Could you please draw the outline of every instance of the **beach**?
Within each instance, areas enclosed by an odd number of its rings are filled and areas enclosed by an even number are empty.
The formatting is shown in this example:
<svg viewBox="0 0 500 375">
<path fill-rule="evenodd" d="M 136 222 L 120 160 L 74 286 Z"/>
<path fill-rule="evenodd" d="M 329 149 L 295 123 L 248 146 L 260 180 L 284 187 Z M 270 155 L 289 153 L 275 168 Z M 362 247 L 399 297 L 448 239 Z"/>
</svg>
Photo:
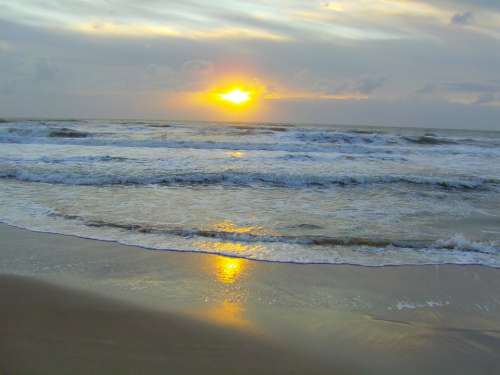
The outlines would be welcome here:
<svg viewBox="0 0 500 375">
<path fill-rule="evenodd" d="M 309 1 L 76 1 L 0 1 L 0 317 L 0 375 L 148 374 L 189 375 L 500 375 L 500 5 L 500 1 L 363 0 Z"/>
<path fill-rule="evenodd" d="M 308 362 L 269 342 L 229 329 L 208 324 L 189 318 L 165 312 L 155 312 L 132 305 L 117 302 L 27 278 L 12 276 L 0 276 L 0 296 L 3 302 L 8 304 L 8 308 L 3 308 L 0 316 L 2 321 L 0 353 L 3 372 L 9 374 L 106 374 L 114 373 L 127 374 L 201 373 L 212 374 L 295 373 L 329 373 L 321 364 Z"/>
<path fill-rule="evenodd" d="M 479 266 L 439 265 L 435 266 L 366 267 L 342 265 L 311 265 L 253 261 L 207 254 L 153 251 L 113 243 L 28 231 L 1 224 L 0 277 L 2 309 L 0 369 L 5 373 L 192 373 L 197 372 L 237 374 L 241 373 L 438 374 L 492 374 L 500 371 L 500 331 L 499 307 L 500 275 L 498 269 Z"/>
</svg>

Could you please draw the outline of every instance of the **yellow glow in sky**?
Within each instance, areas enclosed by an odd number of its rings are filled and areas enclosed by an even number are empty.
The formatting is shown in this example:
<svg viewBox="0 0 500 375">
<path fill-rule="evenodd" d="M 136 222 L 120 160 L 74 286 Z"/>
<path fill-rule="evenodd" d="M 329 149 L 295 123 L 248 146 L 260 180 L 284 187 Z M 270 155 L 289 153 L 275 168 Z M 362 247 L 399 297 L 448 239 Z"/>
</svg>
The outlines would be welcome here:
<svg viewBox="0 0 500 375">
<path fill-rule="evenodd" d="M 227 92 L 219 94 L 219 97 L 223 100 L 229 102 L 233 104 L 239 105 L 249 101 L 251 97 L 250 92 L 246 91 L 243 91 L 240 89 L 238 87 Z"/>
</svg>

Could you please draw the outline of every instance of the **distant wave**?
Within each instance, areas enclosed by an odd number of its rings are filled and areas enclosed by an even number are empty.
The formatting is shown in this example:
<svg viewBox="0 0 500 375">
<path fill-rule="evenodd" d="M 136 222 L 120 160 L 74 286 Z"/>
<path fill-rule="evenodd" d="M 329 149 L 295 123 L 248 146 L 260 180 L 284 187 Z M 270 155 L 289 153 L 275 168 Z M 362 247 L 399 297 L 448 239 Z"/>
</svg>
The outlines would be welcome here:
<svg viewBox="0 0 500 375">
<path fill-rule="evenodd" d="M 47 137 L 52 138 L 84 138 L 88 137 L 92 135 L 91 133 L 64 127 L 38 127 L 40 128 L 34 127 L 11 127 L 7 129 L 6 133 L 14 137 L 24 138 L 28 137 L 41 138 Z"/>
<path fill-rule="evenodd" d="M 73 138 L 84 138 L 90 136 L 91 134 L 87 132 L 78 131 L 73 129 L 65 128 L 60 128 L 58 129 L 49 130 L 48 137 Z"/>
<path fill-rule="evenodd" d="M 148 139 L 140 140 L 136 140 L 124 138 L 114 138 L 110 137 L 104 138 L 93 136 L 77 138 L 52 138 L 45 135 L 39 137 L 31 135 L 27 136 L 21 136 L 9 134 L 5 135 L 0 134 L 0 143 L 23 144 L 50 144 L 63 145 L 96 146 L 131 147 L 138 148 L 162 148 L 185 149 L 217 150 L 246 151 L 276 151 L 299 152 L 329 152 L 334 151 L 331 147 L 327 147 L 315 145 L 310 145 L 302 143 L 264 143 L 209 141 L 179 140 Z M 369 150 L 362 150 L 363 153 L 370 152 Z"/>
<path fill-rule="evenodd" d="M 414 145 L 429 146 L 450 146 L 459 145 L 489 147 L 498 146 L 498 142 L 494 142 L 489 139 L 477 139 L 454 137 L 439 135 L 432 133 L 425 133 L 424 135 L 414 136 L 364 130 L 348 130 L 344 131 L 332 130 L 314 130 L 308 129 L 303 131 L 297 131 L 290 133 L 294 138 L 298 140 L 311 143 L 332 144 L 368 145 L 381 146 L 410 146 Z"/>
<path fill-rule="evenodd" d="M 460 142 L 460 140 L 455 140 L 443 137 L 440 137 L 428 135 L 423 135 L 425 136 L 413 137 L 403 137 L 403 139 L 411 143 L 413 143 L 423 145 L 455 145 L 461 143 L 465 143 L 465 141 Z M 471 143 L 470 141 L 467 143 Z"/>
<path fill-rule="evenodd" d="M 4 157 L 0 158 L 0 168 L 2 168 L 2 163 L 15 163 L 19 167 L 23 166 L 27 166 L 35 164 L 45 163 L 49 165 L 52 164 L 88 164 L 104 162 L 132 162 L 137 161 L 144 162 L 145 159 L 139 159 L 116 156 L 105 155 L 101 156 L 76 156 L 56 157 L 52 157 L 46 156 L 35 158 L 26 158 Z"/>
<path fill-rule="evenodd" d="M 250 126 L 238 125 L 208 129 L 195 129 L 199 132 L 212 132 L 227 136 L 246 136 L 270 134 L 270 139 L 275 139 L 275 142 L 251 142 L 205 141 L 190 139 L 181 140 L 171 139 L 168 130 L 173 125 L 161 124 L 155 124 L 129 123 L 151 129 L 165 129 L 165 132 L 158 132 L 147 133 L 145 138 L 140 140 L 124 137 L 124 132 L 112 127 L 103 127 L 103 131 L 93 133 L 70 127 L 63 127 L 51 125 L 5 126 L 0 126 L 0 143 L 39 144 L 67 144 L 87 146 L 148 147 L 241 150 L 281 151 L 298 152 L 321 152 L 342 151 L 342 146 L 355 153 L 392 153 L 391 148 L 395 147 L 413 149 L 417 147 L 424 147 L 428 150 L 435 146 L 444 146 L 448 147 L 465 146 L 490 148 L 500 146 L 499 140 L 482 138 L 474 139 L 444 136 L 429 133 L 419 136 L 414 136 L 365 130 L 311 129 L 262 126 Z"/>
<path fill-rule="evenodd" d="M 434 177 L 395 175 L 372 176 L 356 175 L 321 176 L 315 175 L 298 175 L 226 171 L 218 173 L 198 172 L 173 174 L 131 175 L 87 173 L 83 171 L 73 172 L 46 170 L 28 170 L 12 166 L 0 166 L 0 178 L 13 179 L 30 182 L 40 182 L 70 185 L 145 185 L 158 184 L 179 186 L 200 185 L 252 186 L 263 186 L 287 188 L 327 188 L 333 186 L 343 186 L 399 183 L 416 185 L 431 186 L 447 189 L 479 190 L 498 185 L 500 181 L 494 179 L 472 178 L 466 179 Z"/>
</svg>

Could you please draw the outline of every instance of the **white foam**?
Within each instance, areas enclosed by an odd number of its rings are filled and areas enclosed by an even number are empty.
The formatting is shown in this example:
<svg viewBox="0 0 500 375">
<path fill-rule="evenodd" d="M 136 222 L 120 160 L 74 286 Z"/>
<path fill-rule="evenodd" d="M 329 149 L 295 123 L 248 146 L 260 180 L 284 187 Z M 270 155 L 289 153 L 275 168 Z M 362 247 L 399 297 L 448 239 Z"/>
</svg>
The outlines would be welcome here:
<svg viewBox="0 0 500 375">
<path fill-rule="evenodd" d="M 423 308 L 429 308 L 444 307 L 450 305 L 450 301 L 432 300 L 425 301 L 422 303 L 412 302 L 404 300 L 397 302 L 395 305 L 387 307 L 390 311 L 395 309 L 399 311 L 408 310 L 413 310 Z"/>
<path fill-rule="evenodd" d="M 155 173 L 148 168 L 144 172 L 151 173 L 146 175 L 134 171 L 129 174 L 123 174 L 122 170 L 114 171 L 109 169 L 104 172 L 100 172 L 90 167 L 86 169 L 79 166 L 73 171 L 67 171 L 35 165 L 29 168 L 18 164 L 0 164 L 0 178 L 7 178 L 30 182 L 40 182 L 73 185 L 107 185 L 126 184 L 145 185 L 154 184 L 177 185 L 211 185 L 216 184 L 234 186 L 254 186 L 263 185 L 290 188 L 315 187 L 325 188 L 338 185 L 356 185 L 389 184 L 401 183 L 417 185 L 432 186 L 450 189 L 479 189 L 486 188 L 490 185 L 496 186 L 498 181 L 480 178 L 459 179 L 449 178 L 440 178 L 421 176 L 389 175 L 384 176 L 370 175 L 303 175 L 245 172 L 238 172 L 234 171 L 207 173 L 200 172 L 186 173 L 171 173 L 158 171 Z"/>
<path fill-rule="evenodd" d="M 454 236 L 448 239 L 436 241 L 433 247 L 437 249 L 445 249 L 458 251 L 479 252 L 481 253 L 498 254 L 499 252 L 498 246 L 497 246 L 492 242 L 487 243 L 467 240 L 464 235 L 460 234 L 455 234 Z"/>
</svg>

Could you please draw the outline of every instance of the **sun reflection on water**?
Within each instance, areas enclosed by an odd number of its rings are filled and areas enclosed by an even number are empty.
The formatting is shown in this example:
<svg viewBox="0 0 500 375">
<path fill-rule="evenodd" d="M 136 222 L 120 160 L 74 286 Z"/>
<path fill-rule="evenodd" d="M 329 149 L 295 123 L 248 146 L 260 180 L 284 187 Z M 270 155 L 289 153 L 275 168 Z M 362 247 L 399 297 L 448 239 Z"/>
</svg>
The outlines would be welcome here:
<svg viewBox="0 0 500 375">
<path fill-rule="evenodd" d="M 213 224 L 209 227 L 209 231 L 220 232 L 220 236 L 226 237 L 234 235 L 234 241 L 228 240 L 206 240 L 194 242 L 194 245 L 200 249 L 208 252 L 226 255 L 243 257 L 254 254 L 262 250 L 262 245 L 258 244 L 249 244 L 243 241 L 248 238 L 242 237 L 240 241 L 239 235 L 262 235 L 269 233 L 265 228 L 258 226 L 239 226 L 228 220 L 224 220 L 224 221 Z M 230 267 L 239 270 L 242 266 L 236 266 L 237 259 L 235 259 Z M 213 236 L 217 239 L 216 235 Z"/>
<path fill-rule="evenodd" d="M 264 228 L 260 226 L 239 226 L 229 220 L 224 220 L 223 222 L 217 223 L 212 226 L 214 230 L 218 230 L 218 231 L 235 233 L 240 234 L 248 234 L 261 235 L 269 232 Z"/>
<path fill-rule="evenodd" d="M 233 158 L 242 158 L 244 157 L 246 153 L 242 151 L 231 151 L 226 153 L 227 155 Z"/>
</svg>

